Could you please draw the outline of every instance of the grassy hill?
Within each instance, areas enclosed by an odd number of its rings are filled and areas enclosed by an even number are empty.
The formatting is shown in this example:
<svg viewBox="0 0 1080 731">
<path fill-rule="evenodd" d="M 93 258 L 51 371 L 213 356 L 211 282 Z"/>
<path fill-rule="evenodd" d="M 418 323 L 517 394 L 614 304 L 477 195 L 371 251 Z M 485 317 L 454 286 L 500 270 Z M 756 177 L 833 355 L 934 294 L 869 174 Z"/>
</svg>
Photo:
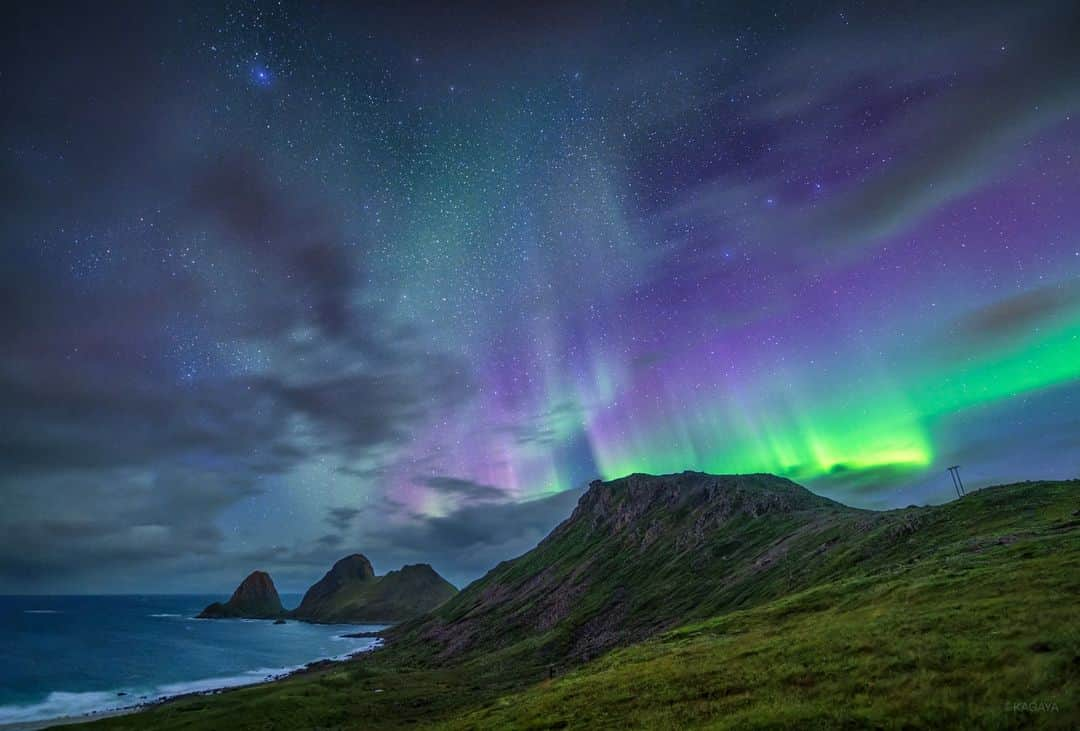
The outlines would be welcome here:
<svg viewBox="0 0 1080 731">
<path fill-rule="evenodd" d="M 103 720 L 100 727 L 186 729 L 401 728 L 613 728 L 894 727 L 1073 728 L 1080 724 L 1080 635 L 1076 622 L 1080 577 L 1080 481 L 1025 483 L 988 489 L 943 506 L 876 512 L 848 509 L 770 475 L 729 478 L 690 474 L 658 478 L 638 476 L 593 485 L 572 516 L 530 554 L 501 565 L 429 616 L 400 627 L 389 647 L 368 657 L 269 685 L 171 703 L 144 714 Z"/>
<path fill-rule="evenodd" d="M 399 653 L 414 649 L 422 657 L 434 651 L 440 662 L 511 647 L 523 641 L 546 662 L 584 661 L 609 648 L 639 640 L 692 619 L 779 596 L 825 576 L 841 536 L 872 531 L 878 522 L 874 514 L 850 508 L 816 495 L 790 481 L 770 475 L 714 476 L 690 473 L 660 477 L 636 474 L 612 482 L 594 482 L 572 515 L 533 550 L 519 558 L 501 564 L 430 615 L 397 628 L 388 635 Z"/>
<path fill-rule="evenodd" d="M 408 617 L 415 617 L 453 596 L 457 590 L 426 564 L 408 565 L 366 582 L 355 582 L 345 586 L 324 601 L 315 613 L 309 617 L 297 611 L 294 616 L 330 623 L 385 623 Z"/>
<path fill-rule="evenodd" d="M 424 614 L 456 594 L 458 590 L 427 564 L 408 565 L 381 576 L 376 576 L 367 558 L 360 554 L 353 554 L 338 561 L 324 577 L 310 588 L 299 605 L 289 616 L 306 621 L 330 623 L 392 623 Z"/>
<path fill-rule="evenodd" d="M 1078 727 L 1080 697 L 1080 542 L 1076 532 L 1075 485 L 1064 504 L 1034 490 L 997 490 L 982 496 L 980 508 L 1011 508 L 1021 495 L 1038 523 L 1005 518 L 987 533 L 976 524 L 992 517 L 968 503 L 944 514 L 962 534 L 935 556 L 889 566 L 876 575 L 835 580 L 749 610 L 731 612 L 612 653 L 551 682 L 541 683 L 458 716 L 441 726 L 458 729 L 557 728 L 563 727 L 714 728 L 845 728 L 940 727 L 963 728 Z"/>
</svg>

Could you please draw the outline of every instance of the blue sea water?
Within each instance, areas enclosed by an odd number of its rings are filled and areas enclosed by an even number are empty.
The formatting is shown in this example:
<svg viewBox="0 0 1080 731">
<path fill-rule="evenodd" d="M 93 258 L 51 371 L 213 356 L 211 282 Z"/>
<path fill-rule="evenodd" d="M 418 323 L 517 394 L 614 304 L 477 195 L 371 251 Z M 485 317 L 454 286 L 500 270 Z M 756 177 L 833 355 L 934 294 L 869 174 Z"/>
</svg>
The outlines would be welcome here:
<svg viewBox="0 0 1080 731">
<path fill-rule="evenodd" d="M 139 596 L 0 597 L 0 725 L 123 708 L 170 695 L 259 682 L 318 659 L 339 657 L 372 647 L 376 640 L 342 637 L 343 633 L 379 629 L 375 626 L 309 624 L 291 621 L 282 625 L 256 620 L 198 620 L 193 618 L 206 605 L 223 597 L 194 595 Z M 299 596 L 281 595 L 284 606 L 296 606 Z"/>
</svg>

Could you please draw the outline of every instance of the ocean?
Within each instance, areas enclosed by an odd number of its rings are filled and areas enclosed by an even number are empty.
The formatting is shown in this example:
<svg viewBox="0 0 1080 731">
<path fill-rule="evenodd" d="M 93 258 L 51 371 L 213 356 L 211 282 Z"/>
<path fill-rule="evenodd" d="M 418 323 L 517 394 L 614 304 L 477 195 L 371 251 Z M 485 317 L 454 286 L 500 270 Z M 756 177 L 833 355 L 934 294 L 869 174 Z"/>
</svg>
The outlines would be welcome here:
<svg viewBox="0 0 1080 731">
<path fill-rule="evenodd" d="M 259 682 L 318 659 L 341 657 L 373 646 L 377 640 L 341 637 L 344 633 L 380 629 L 377 625 L 316 625 L 290 621 L 283 625 L 261 620 L 197 620 L 193 617 L 210 602 L 222 600 L 222 596 L 184 595 L 154 595 L 150 596 L 0 596 L 0 724 L 17 723 L 117 709 L 172 695 Z M 300 596 L 281 595 L 284 606 L 296 606 Z"/>
</svg>

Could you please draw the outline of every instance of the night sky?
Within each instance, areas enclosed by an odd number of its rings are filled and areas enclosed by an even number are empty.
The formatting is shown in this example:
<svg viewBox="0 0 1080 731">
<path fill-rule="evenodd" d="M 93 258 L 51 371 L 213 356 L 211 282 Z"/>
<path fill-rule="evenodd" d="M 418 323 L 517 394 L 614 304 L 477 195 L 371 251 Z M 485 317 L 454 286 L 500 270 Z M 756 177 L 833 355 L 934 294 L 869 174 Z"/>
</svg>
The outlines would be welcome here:
<svg viewBox="0 0 1080 731">
<path fill-rule="evenodd" d="M 529 548 L 569 513 L 587 481 L 641 471 L 776 472 L 853 506 L 883 508 L 953 498 L 947 467 L 957 463 L 969 489 L 1013 480 L 1080 476 L 1080 11 L 1074 2 L 945 7 L 941 2 L 886 10 L 858 3 L 712 4 L 440 8 L 417 4 L 141 3 L 23 4 L 3 21 L 0 318 L 0 592 L 227 591 L 252 568 L 269 569 L 282 590 L 302 590 L 345 553 L 363 551 L 379 572 L 426 561 L 459 585 Z"/>
</svg>

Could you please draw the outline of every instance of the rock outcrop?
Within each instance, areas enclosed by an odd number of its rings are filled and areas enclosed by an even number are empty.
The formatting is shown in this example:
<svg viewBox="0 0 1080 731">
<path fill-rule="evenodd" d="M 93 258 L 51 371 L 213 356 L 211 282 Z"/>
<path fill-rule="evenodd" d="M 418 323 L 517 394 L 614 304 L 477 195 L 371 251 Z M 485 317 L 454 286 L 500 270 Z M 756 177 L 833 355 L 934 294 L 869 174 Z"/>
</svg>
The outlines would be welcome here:
<svg viewBox="0 0 1080 731">
<path fill-rule="evenodd" d="M 209 605 L 197 616 L 201 618 L 241 618 L 274 619 L 281 617 L 285 613 L 277 591 L 269 574 L 262 571 L 254 571 L 241 582 L 228 601 L 224 603 L 216 602 Z"/>
<path fill-rule="evenodd" d="M 305 593 L 300 604 L 292 613 L 298 617 L 314 617 L 326 612 L 328 607 L 342 591 L 377 580 L 373 568 L 369 560 L 361 554 L 353 554 L 337 561 L 329 571 Z"/>
<path fill-rule="evenodd" d="M 353 554 L 338 561 L 329 572 L 306 592 L 300 604 L 290 615 L 304 621 L 331 623 L 364 623 L 391 624 L 416 617 L 438 606 L 456 594 L 456 589 L 427 564 L 410 565 L 382 576 L 376 576 L 368 559 L 360 554 Z"/>
<path fill-rule="evenodd" d="M 213 602 L 199 614 L 198 618 L 244 618 L 284 620 L 290 618 L 308 622 L 331 623 L 392 624 L 417 617 L 437 607 L 457 593 L 457 589 L 426 564 L 409 565 L 382 576 L 376 576 L 370 562 L 362 554 L 353 554 L 340 560 L 306 592 L 299 607 L 288 612 L 284 609 L 272 580 L 267 572 L 255 571 L 242 582 L 227 602 Z"/>
<path fill-rule="evenodd" d="M 520 642 L 545 661 L 584 660 L 614 646 L 633 642 L 688 621 L 794 590 L 828 571 L 836 536 L 854 532 L 868 514 L 814 494 L 791 481 L 772 475 L 715 475 L 689 472 L 659 476 L 636 474 L 608 482 L 594 481 L 571 515 L 531 551 L 512 561 L 503 562 L 429 615 L 385 632 L 392 647 L 445 660 L 505 649 Z"/>
</svg>

